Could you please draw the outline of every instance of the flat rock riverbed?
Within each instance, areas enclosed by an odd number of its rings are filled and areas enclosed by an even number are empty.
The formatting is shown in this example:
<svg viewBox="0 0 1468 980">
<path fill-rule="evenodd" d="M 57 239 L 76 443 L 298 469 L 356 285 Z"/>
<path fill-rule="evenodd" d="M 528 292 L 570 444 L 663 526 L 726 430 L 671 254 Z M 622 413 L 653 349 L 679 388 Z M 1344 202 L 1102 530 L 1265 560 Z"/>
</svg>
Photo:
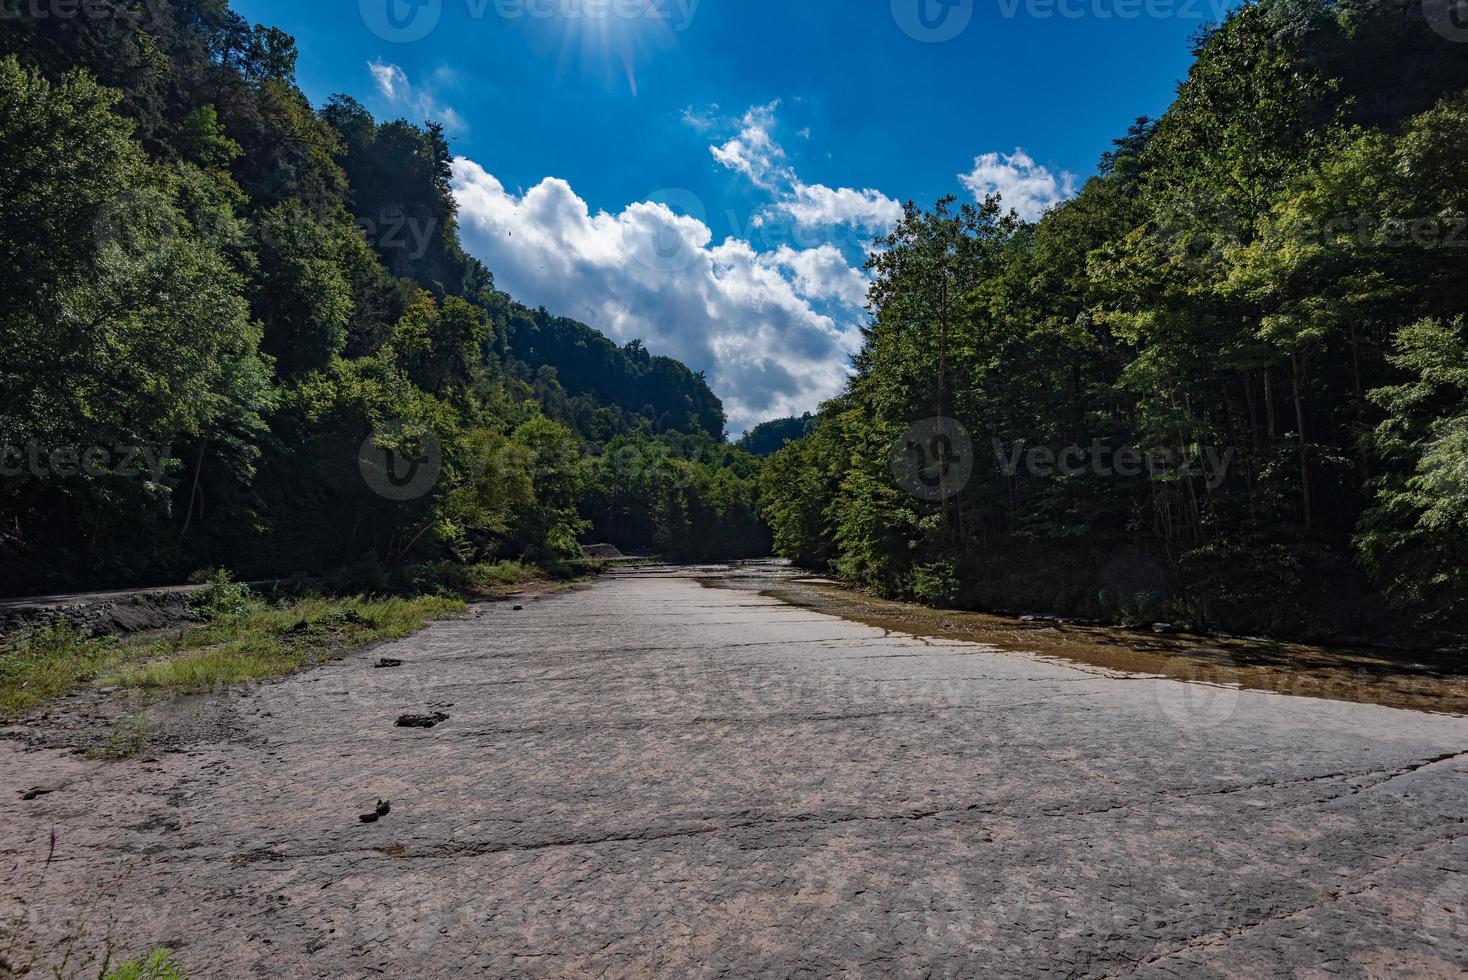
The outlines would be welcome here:
<svg viewBox="0 0 1468 980">
<path fill-rule="evenodd" d="M 37 976 L 94 976 L 104 950 L 131 957 L 167 945 L 193 977 L 1172 977 L 1185 978 L 1462 977 L 1468 965 L 1468 720 L 1450 711 L 1410 710 L 1397 688 L 1381 700 L 1295 696 L 1214 674 L 1194 679 L 1065 657 L 1054 650 L 897 629 L 889 617 L 844 618 L 776 597 L 790 573 L 758 566 L 626 571 L 573 591 L 512 604 L 485 604 L 412 637 L 277 683 L 213 695 L 184 710 L 227 714 L 208 739 L 152 757 L 110 764 L 39 744 L 35 730 L 0 731 L 0 955 Z M 398 727 L 401 716 L 448 716 L 432 728 Z M 386 817 L 362 824 L 379 799 L 392 802 Z"/>
</svg>

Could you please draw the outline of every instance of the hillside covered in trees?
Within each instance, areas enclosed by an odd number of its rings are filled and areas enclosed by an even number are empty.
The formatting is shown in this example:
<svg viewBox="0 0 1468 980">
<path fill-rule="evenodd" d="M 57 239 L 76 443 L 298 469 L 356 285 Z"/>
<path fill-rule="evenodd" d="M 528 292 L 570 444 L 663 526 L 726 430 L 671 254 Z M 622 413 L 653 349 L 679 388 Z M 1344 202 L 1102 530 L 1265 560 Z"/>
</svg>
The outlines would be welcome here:
<svg viewBox="0 0 1468 980">
<path fill-rule="evenodd" d="M 1468 46 L 1436 29 L 1422 3 L 1379 0 L 1258 0 L 1198 37 L 1195 62 L 1163 118 L 1136 122 L 1078 196 L 1029 225 L 996 202 L 909 212 L 873 256 L 872 320 L 848 391 L 823 409 L 815 433 L 777 453 L 764 473 L 765 506 L 780 552 L 884 593 L 939 603 L 1328 638 L 1363 634 L 1430 644 L 1464 632 L 1468 608 Z"/>
<path fill-rule="evenodd" d="M 210 565 L 262 577 L 346 566 L 572 556 L 588 535 L 677 555 L 765 553 L 770 543 L 756 511 L 756 462 L 725 444 L 723 407 L 699 375 L 634 343 L 621 349 L 587 326 L 518 305 L 458 243 L 447 140 L 437 124 L 378 120 L 348 97 L 315 109 L 295 84 L 296 44 L 282 31 L 248 24 L 221 0 L 136 0 L 111 4 L 114 16 L 61 18 L 8 10 L 0 29 L 0 349 L 0 592 L 171 582 Z M 365 453 L 436 466 L 436 478 L 418 494 L 381 493 L 362 474 Z"/>
</svg>

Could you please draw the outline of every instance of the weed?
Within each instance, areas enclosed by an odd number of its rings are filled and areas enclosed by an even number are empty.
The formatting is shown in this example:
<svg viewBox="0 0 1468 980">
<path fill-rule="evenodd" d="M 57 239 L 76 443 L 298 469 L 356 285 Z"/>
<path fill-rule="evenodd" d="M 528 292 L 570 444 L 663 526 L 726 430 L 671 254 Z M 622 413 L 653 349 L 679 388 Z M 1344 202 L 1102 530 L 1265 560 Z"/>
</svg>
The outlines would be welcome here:
<svg viewBox="0 0 1468 980">
<path fill-rule="evenodd" d="M 194 628 L 164 637 L 90 638 L 70 627 L 56 627 L 24 635 L 11 647 L 0 650 L 0 714 L 13 718 L 94 678 L 106 686 L 160 691 L 165 695 L 214 690 L 222 686 L 275 678 L 352 651 L 371 642 L 409 636 L 431 621 L 463 609 L 461 600 L 431 595 L 415 599 L 309 598 L 274 607 L 253 598 L 241 611 L 221 614 Z"/>
<path fill-rule="evenodd" d="M 57 696 L 108 667 L 115 653 L 115 644 L 93 639 L 71 626 L 59 625 L 31 631 L 22 635 L 5 648 L 0 648 L 0 716 L 15 718 L 36 705 Z"/>
<path fill-rule="evenodd" d="M 171 951 L 164 948 L 154 951 L 144 958 L 128 961 L 103 973 L 102 980 L 187 980 L 186 974 L 174 959 Z"/>
<path fill-rule="evenodd" d="M 240 616 L 259 606 L 260 602 L 253 594 L 248 586 L 234 581 L 227 571 L 220 570 L 212 573 L 204 589 L 194 596 L 191 605 L 204 620 L 209 621 L 229 616 Z"/>
<path fill-rule="evenodd" d="M 147 725 L 145 716 L 140 713 L 126 716 L 119 722 L 106 743 L 93 754 L 96 758 L 115 761 L 136 757 L 144 750 L 147 738 Z"/>
<path fill-rule="evenodd" d="M 149 689 L 167 689 L 176 693 L 207 691 L 221 686 L 279 677 L 379 640 L 400 638 L 418 631 L 429 621 L 463 609 L 460 601 L 439 597 L 411 599 L 368 599 L 356 597 L 345 599 L 308 598 L 280 608 L 261 607 L 244 615 L 221 620 L 184 635 L 167 657 L 153 662 L 127 667 L 105 680 L 109 685 Z"/>
</svg>

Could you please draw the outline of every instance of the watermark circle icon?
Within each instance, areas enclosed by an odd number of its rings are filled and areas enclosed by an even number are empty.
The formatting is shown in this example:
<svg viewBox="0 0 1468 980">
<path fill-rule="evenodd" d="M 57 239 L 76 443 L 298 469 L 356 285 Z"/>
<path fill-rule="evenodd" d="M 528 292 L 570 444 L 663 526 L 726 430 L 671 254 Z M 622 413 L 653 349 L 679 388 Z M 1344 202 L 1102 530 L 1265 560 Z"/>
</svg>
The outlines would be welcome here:
<svg viewBox="0 0 1468 980">
<path fill-rule="evenodd" d="M 363 441 L 358 454 L 359 469 L 366 483 L 373 491 L 385 499 L 402 502 L 420 499 L 432 491 L 442 471 L 443 458 L 441 441 L 432 431 L 409 434 L 407 426 L 400 421 L 377 429 Z"/>
<path fill-rule="evenodd" d="M 138 189 L 125 191 L 108 199 L 98 210 L 93 222 L 93 233 L 97 246 L 102 250 L 114 245 L 126 249 L 131 247 L 156 248 L 173 236 L 175 230 L 171 224 L 159 219 L 170 203 L 160 191 L 149 189 Z"/>
<path fill-rule="evenodd" d="M 653 271 L 668 273 L 685 271 L 696 262 L 704 245 L 695 237 L 689 237 L 693 229 L 687 228 L 687 218 L 707 226 L 707 210 L 701 198 L 691 190 L 679 187 L 658 189 L 648 196 L 647 203 L 661 206 L 671 212 L 678 220 L 670 223 L 659 215 L 649 243 L 634 249 L 634 254 L 641 263 Z"/>
<path fill-rule="evenodd" d="M 1423 13 L 1433 30 L 1442 37 L 1450 41 L 1461 43 L 1468 42 L 1468 0 L 1423 0 L 1422 7 Z"/>
<path fill-rule="evenodd" d="M 1221 652 L 1215 652 L 1211 662 L 1196 665 L 1181 678 L 1159 677 L 1153 682 L 1156 702 L 1161 714 L 1178 728 L 1186 730 L 1205 730 L 1224 725 L 1234 718 L 1239 708 L 1242 693 L 1240 687 L 1231 675 L 1236 665 L 1232 658 Z"/>
<path fill-rule="evenodd" d="M 359 12 L 364 23 L 376 36 L 393 43 L 412 43 L 424 39 L 437 27 L 443 11 L 443 0 L 359 0 Z"/>
<path fill-rule="evenodd" d="M 891 0 L 892 15 L 897 24 L 907 35 L 920 42 L 936 44 L 951 41 L 963 33 L 971 23 L 975 10 L 975 0 Z"/>
<path fill-rule="evenodd" d="M 915 423 L 893 445 L 891 455 L 891 471 L 899 487 L 916 499 L 933 502 L 945 500 L 957 495 L 968 485 L 974 471 L 975 453 L 972 438 L 962 424 L 951 418 L 936 417 Z"/>
</svg>

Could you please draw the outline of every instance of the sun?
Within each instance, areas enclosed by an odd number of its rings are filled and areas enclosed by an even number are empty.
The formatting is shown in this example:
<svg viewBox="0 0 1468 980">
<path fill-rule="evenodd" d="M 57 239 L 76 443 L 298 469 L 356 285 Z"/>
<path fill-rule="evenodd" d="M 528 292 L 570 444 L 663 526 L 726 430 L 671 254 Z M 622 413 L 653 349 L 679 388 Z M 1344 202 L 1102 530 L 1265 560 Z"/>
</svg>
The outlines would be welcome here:
<svg viewBox="0 0 1468 980">
<path fill-rule="evenodd" d="M 609 86 L 623 79 L 635 96 L 638 90 L 637 68 L 659 51 L 675 45 L 678 33 L 672 12 L 678 6 L 661 0 L 526 0 L 528 20 L 539 44 L 555 49 L 559 71 L 578 70 L 583 74 L 599 76 Z"/>
</svg>

